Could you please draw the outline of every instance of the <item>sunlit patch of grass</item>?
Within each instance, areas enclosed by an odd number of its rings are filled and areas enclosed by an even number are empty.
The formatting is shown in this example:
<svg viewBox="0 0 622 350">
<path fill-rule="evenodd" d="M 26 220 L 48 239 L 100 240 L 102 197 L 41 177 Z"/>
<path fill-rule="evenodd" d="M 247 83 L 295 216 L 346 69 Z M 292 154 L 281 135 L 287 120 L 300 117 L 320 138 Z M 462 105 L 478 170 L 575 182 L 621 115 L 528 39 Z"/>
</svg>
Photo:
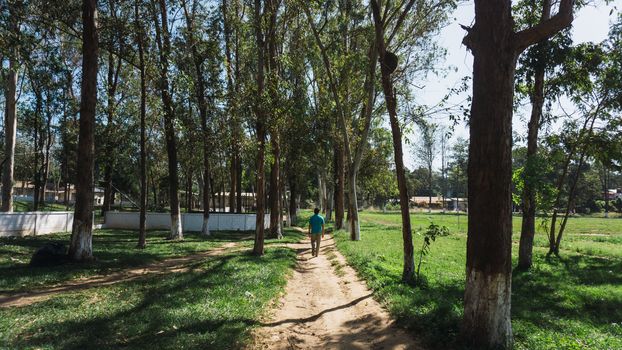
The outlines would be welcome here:
<svg viewBox="0 0 622 350">
<path fill-rule="evenodd" d="M 570 218 L 562 245 L 561 260 L 556 258 L 546 259 L 548 239 L 541 231 L 536 235 L 533 269 L 527 272 L 515 273 L 513 277 L 512 318 L 516 349 L 622 349 L 622 259 L 622 219 Z M 426 283 L 414 288 L 401 282 L 403 259 L 403 246 L 401 232 L 401 219 L 399 213 L 362 212 L 361 241 L 353 242 L 343 230 L 335 234 L 338 249 L 343 253 L 350 264 L 375 292 L 375 296 L 384 303 L 399 323 L 410 329 L 432 349 L 460 348 L 459 330 L 463 312 L 462 300 L 464 291 L 467 216 L 450 213 L 419 213 L 411 215 L 414 230 L 428 225 L 430 221 L 448 227 L 452 235 L 438 238 L 430 247 L 430 253 L 424 259 L 422 270 Z M 514 251 L 516 251 L 520 233 L 520 217 L 514 217 Z M 420 247 L 422 236 L 414 235 L 415 250 Z"/>
</svg>

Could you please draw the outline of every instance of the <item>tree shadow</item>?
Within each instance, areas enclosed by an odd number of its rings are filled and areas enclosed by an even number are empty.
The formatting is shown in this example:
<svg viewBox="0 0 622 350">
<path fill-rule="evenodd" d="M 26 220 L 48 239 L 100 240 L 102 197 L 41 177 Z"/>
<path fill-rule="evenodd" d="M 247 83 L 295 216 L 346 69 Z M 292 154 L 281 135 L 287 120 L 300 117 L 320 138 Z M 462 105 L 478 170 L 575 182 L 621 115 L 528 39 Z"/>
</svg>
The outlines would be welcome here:
<svg viewBox="0 0 622 350">
<path fill-rule="evenodd" d="M 229 231 L 215 232 L 209 238 L 198 233 L 188 233 L 184 241 L 174 241 L 166 240 L 169 232 L 160 230 L 148 231 L 147 236 L 147 249 L 134 249 L 137 241 L 137 231 L 125 230 L 99 230 L 93 234 L 93 253 L 96 260 L 83 263 L 68 263 L 54 266 L 32 267 L 28 265 L 30 258 L 36 249 L 49 242 L 63 243 L 67 248 L 69 240 L 69 234 L 55 234 L 43 236 L 0 237 L 0 261 L 4 261 L 0 266 L 0 293 L 23 291 L 47 285 L 60 283 L 81 276 L 110 273 L 110 272 L 144 265 L 172 257 L 194 254 L 201 251 L 208 251 L 221 243 L 242 241 L 250 239 L 249 233 L 245 231 Z"/>
<path fill-rule="evenodd" d="M 92 296 L 80 294 L 44 302 L 29 309 L 33 317 L 37 314 L 37 308 L 44 309 L 53 308 L 55 313 L 63 317 L 46 317 L 44 322 L 34 322 L 5 344 L 12 347 L 33 347 L 75 349 L 95 348 L 100 349 L 115 349 L 119 348 L 138 349 L 169 348 L 224 349 L 235 348 L 249 337 L 249 327 L 257 325 L 258 308 L 246 308 L 246 306 L 259 302 L 253 294 L 257 282 L 245 269 L 263 268 L 286 261 L 293 267 L 293 252 L 286 248 L 274 248 L 267 256 L 259 257 L 241 252 L 210 259 L 188 271 L 127 282 L 112 288 L 105 288 L 101 291 L 103 298 L 114 298 L 115 293 L 133 293 L 139 295 L 134 297 L 120 295 L 120 305 L 114 305 L 111 312 L 89 312 L 88 308 L 95 306 L 89 300 Z"/>
</svg>

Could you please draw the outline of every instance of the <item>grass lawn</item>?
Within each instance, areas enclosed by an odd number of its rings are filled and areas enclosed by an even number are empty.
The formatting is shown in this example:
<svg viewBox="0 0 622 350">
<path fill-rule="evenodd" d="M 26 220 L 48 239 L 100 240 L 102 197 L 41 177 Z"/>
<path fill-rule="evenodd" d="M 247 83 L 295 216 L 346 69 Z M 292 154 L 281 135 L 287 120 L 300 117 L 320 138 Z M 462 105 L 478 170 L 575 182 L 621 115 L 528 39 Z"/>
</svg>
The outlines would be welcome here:
<svg viewBox="0 0 622 350">
<path fill-rule="evenodd" d="M 545 260 L 547 237 L 542 233 L 538 233 L 535 242 L 533 269 L 529 272 L 513 274 L 512 318 L 516 349 L 622 349 L 622 219 L 570 218 L 562 244 L 561 259 Z M 351 242 L 347 233 L 340 231 L 336 234 L 337 246 L 350 263 L 375 291 L 375 296 L 384 303 L 400 323 L 411 330 L 431 348 L 460 348 L 459 339 L 460 321 L 462 317 L 466 255 L 466 215 L 444 214 L 412 214 L 413 230 L 426 227 L 431 222 L 447 226 L 451 232 L 450 236 L 438 238 L 431 246 L 430 254 L 423 259 L 422 273 L 425 277 L 425 286 L 414 288 L 400 283 L 403 260 L 400 215 L 396 213 L 361 212 L 361 242 Z M 516 259 L 521 217 L 514 217 L 514 259 Z M 424 237 L 414 234 L 414 242 L 417 255 Z"/>
<path fill-rule="evenodd" d="M 14 201 L 13 207 L 15 212 L 27 212 L 32 211 L 34 204 L 33 202 L 21 201 Z M 66 211 L 67 209 L 64 204 L 52 203 L 47 203 L 47 202 L 39 206 L 39 211 Z M 72 208 L 69 209 L 72 210 Z"/>
<path fill-rule="evenodd" d="M 152 276 L 100 287 L 60 294 L 50 299 L 27 306 L 0 309 L 0 348 L 114 349 L 119 348 L 139 349 L 172 348 L 228 349 L 237 347 L 249 338 L 249 329 L 256 325 L 267 306 L 284 288 L 288 274 L 295 264 L 295 251 L 274 244 L 298 240 L 302 235 L 288 229 L 284 240 L 266 240 L 266 255 L 258 258 L 248 254 L 248 249 L 235 250 L 220 256 L 212 256 L 191 264 L 188 271 Z M 78 277 L 105 273 L 168 258 L 208 250 L 228 242 L 253 237 L 247 233 L 220 232 L 207 239 L 197 234 L 187 234 L 183 243 L 164 240 L 166 233 L 157 231 L 149 232 L 146 250 L 135 250 L 136 231 L 100 230 L 95 233 L 93 245 L 94 253 L 98 260 L 89 264 L 71 264 L 59 267 L 29 268 L 25 266 L 32 252 L 45 241 L 68 241 L 68 234 L 33 237 L 0 239 L 0 291 L 7 292 L 28 290 Z M 252 247 L 252 241 L 242 241 L 240 247 Z"/>
</svg>

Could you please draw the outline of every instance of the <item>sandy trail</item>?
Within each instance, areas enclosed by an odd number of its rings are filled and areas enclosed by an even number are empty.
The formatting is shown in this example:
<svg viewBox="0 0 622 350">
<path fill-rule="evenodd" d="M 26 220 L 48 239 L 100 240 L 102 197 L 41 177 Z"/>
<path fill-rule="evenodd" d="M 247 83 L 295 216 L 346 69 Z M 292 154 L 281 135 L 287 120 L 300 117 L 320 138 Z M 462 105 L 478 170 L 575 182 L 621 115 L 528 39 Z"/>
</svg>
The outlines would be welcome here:
<svg viewBox="0 0 622 350">
<path fill-rule="evenodd" d="M 46 300 L 58 294 L 68 292 L 116 284 L 116 283 L 129 281 L 154 275 L 189 271 L 196 262 L 208 257 L 221 255 L 235 246 L 235 242 L 229 242 L 219 247 L 206 251 L 186 256 L 171 258 L 139 267 L 119 271 L 104 275 L 98 275 L 67 281 L 55 286 L 19 293 L 0 294 L 0 308 L 5 307 L 16 307 L 29 305 Z"/>
<path fill-rule="evenodd" d="M 419 344 L 403 330 L 396 327 L 387 312 L 372 298 L 372 294 L 363 281 L 358 278 L 353 269 L 346 264 L 345 259 L 334 247 L 335 241 L 328 234 L 322 244 L 319 257 L 311 257 L 309 238 L 298 244 L 287 245 L 299 251 L 297 266 L 286 287 L 286 293 L 279 301 L 273 317 L 254 332 L 254 340 L 248 349 L 420 349 Z"/>
</svg>

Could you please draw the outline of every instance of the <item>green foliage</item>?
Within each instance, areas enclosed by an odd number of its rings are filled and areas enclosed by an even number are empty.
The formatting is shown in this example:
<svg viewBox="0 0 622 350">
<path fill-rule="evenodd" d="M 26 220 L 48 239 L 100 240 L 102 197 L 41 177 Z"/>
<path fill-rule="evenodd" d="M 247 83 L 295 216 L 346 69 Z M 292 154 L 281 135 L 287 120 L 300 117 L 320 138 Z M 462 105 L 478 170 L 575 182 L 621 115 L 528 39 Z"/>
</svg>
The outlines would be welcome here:
<svg viewBox="0 0 622 350">
<path fill-rule="evenodd" d="M 540 211 L 547 212 L 552 210 L 557 193 L 557 189 L 551 181 L 552 174 L 554 170 L 551 164 L 550 160 L 546 159 L 542 151 L 534 156 L 526 159 L 524 166 L 518 168 L 513 171 L 512 179 L 514 190 L 512 193 L 512 198 L 515 205 L 520 206 L 522 202 L 522 196 L 524 189 L 525 183 L 530 183 L 532 187 L 536 192 L 536 206 Z"/>
</svg>

